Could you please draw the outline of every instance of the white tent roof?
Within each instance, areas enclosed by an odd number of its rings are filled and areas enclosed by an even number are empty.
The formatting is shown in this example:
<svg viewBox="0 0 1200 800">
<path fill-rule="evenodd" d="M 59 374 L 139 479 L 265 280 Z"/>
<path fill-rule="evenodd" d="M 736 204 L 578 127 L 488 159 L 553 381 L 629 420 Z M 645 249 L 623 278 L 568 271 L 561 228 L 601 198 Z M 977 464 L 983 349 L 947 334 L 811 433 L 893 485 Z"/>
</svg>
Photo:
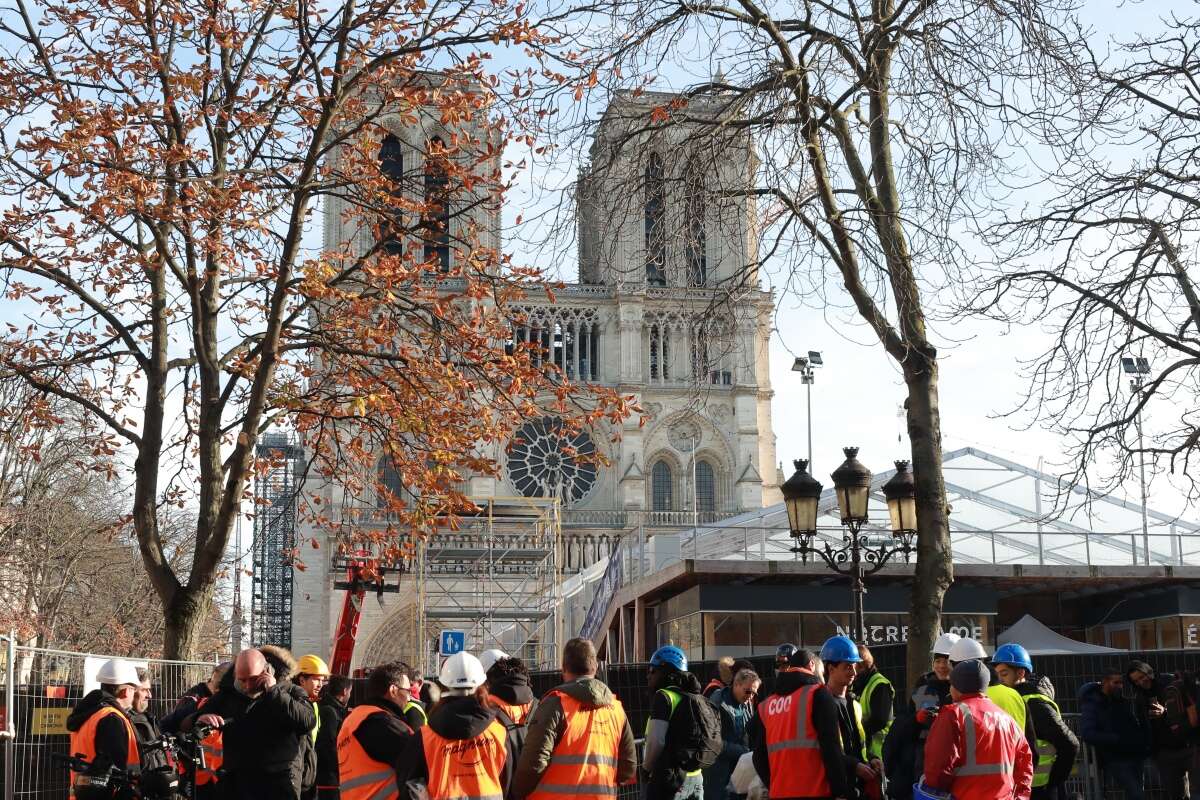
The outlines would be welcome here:
<svg viewBox="0 0 1200 800">
<path fill-rule="evenodd" d="M 1061 635 L 1055 632 L 1027 613 L 1019 621 L 999 635 L 997 639 L 1000 644 L 1013 643 L 1022 645 L 1031 656 L 1050 655 L 1078 655 L 1085 654 L 1122 653 L 1127 651 L 1077 641 Z"/>
</svg>

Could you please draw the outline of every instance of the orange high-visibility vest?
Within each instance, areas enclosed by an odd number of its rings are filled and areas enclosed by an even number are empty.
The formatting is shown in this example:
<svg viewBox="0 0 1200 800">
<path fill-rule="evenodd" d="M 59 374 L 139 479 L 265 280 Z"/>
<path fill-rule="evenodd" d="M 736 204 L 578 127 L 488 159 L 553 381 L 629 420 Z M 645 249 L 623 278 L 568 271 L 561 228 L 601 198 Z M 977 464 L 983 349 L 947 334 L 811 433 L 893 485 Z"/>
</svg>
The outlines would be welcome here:
<svg viewBox="0 0 1200 800">
<path fill-rule="evenodd" d="M 428 774 L 427 787 L 430 800 L 503 800 L 503 789 L 499 780 L 507 758 L 506 745 L 507 737 L 506 728 L 494 719 L 480 735 L 468 740 L 450 739 L 440 736 L 427 724 L 420 729 Z"/>
<path fill-rule="evenodd" d="M 223 763 L 223 738 L 221 730 L 214 728 L 210 733 L 198 742 L 198 746 L 204 753 L 204 767 L 197 766 L 195 780 L 197 786 L 205 785 L 218 781 L 217 773 Z M 196 708 L 197 715 L 212 697 L 210 696 L 199 699 Z M 178 766 L 178 771 L 182 777 L 186 775 L 187 767 L 184 763 L 180 762 Z"/>
<path fill-rule="evenodd" d="M 383 708 L 372 705 L 359 705 L 349 712 L 338 735 L 337 746 L 339 765 L 340 793 L 342 800 L 395 800 L 400 796 L 395 767 L 371 758 L 354 735 L 358 727 L 369 717 L 377 713 L 390 713 Z"/>
<path fill-rule="evenodd" d="M 829 797 L 831 792 L 812 716 L 812 700 L 817 691 L 827 691 L 822 685 L 808 684 L 787 695 L 773 695 L 760 702 L 758 710 L 766 736 L 770 779 L 769 798 L 818 797 Z"/>
<path fill-rule="evenodd" d="M 955 800 L 992 800 L 1012 797 L 1015 785 L 1013 774 L 1013 760 L 1020 741 L 1024 740 L 1024 734 L 1007 713 L 982 697 L 966 697 L 963 701 L 946 706 L 941 712 L 953 714 L 960 719 L 963 736 L 962 750 L 965 754 L 964 762 L 955 770 L 955 778 L 950 790 Z"/>
<path fill-rule="evenodd" d="M 95 761 L 97 756 L 95 739 L 96 729 L 100 721 L 109 716 L 115 715 L 122 721 L 127 739 L 127 753 L 125 769 L 136 771 L 140 770 L 140 757 L 135 732 L 129 718 L 117 708 L 110 706 L 102 706 L 86 720 L 80 729 L 70 734 L 70 755 L 81 757 L 90 763 Z M 74 798 L 76 786 L 85 783 L 89 776 L 72 771 L 71 776 L 72 780 L 69 795 Z"/>
<path fill-rule="evenodd" d="M 517 725 L 521 725 L 525 723 L 530 714 L 533 703 L 517 705 L 512 705 L 502 702 L 493 696 L 488 699 L 491 704 L 506 715 L 511 722 Z"/>
<path fill-rule="evenodd" d="M 574 800 L 608 800 L 617 796 L 617 771 L 621 738 L 627 723 L 626 715 L 620 702 L 614 698 L 612 705 L 599 707 L 587 706 L 563 693 L 557 691 L 549 693 L 559 698 L 565 717 L 562 735 L 555 745 L 551 758 L 536 787 L 526 800 L 554 800 L 559 797 Z"/>
</svg>

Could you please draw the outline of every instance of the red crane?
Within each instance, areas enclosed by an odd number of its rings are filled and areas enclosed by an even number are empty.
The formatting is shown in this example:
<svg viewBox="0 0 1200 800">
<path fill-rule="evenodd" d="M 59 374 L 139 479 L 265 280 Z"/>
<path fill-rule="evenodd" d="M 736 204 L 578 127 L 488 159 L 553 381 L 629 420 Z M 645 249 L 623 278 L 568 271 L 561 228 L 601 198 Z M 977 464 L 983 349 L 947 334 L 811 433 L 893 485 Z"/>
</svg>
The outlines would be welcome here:
<svg viewBox="0 0 1200 800">
<path fill-rule="evenodd" d="M 331 674 L 349 676 L 365 593 L 370 589 L 374 591 L 381 604 L 384 593 L 399 593 L 399 578 L 404 572 L 403 565 L 384 566 L 363 551 L 349 556 L 337 556 L 334 560 L 334 569 L 345 569 L 345 580 L 335 580 L 333 589 L 346 591 L 344 602 L 334 634 L 334 645 L 330 668 Z M 395 584 L 389 584 L 386 577 L 393 572 L 397 577 Z"/>
</svg>

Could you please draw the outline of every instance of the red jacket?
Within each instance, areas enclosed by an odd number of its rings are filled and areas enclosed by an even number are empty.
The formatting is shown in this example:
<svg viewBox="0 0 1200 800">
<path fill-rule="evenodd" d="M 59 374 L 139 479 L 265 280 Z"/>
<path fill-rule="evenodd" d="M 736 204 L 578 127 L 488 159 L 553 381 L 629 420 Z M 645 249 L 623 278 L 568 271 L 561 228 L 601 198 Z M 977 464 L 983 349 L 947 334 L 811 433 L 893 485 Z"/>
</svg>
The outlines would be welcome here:
<svg viewBox="0 0 1200 800">
<path fill-rule="evenodd" d="M 1009 716 L 984 695 L 972 694 L 941 708 L 925 742 L 924 779 L 926 786 L 949 792 L 958 800 L 1029 800 L 1032 786 L 1033 770 L 1032 754 L 1023 732 Z M 974 763 L 968 763 L 968 757 L 974 753 Z M 968 744 L 968 735 L 975 741 Z"/>
</svg>

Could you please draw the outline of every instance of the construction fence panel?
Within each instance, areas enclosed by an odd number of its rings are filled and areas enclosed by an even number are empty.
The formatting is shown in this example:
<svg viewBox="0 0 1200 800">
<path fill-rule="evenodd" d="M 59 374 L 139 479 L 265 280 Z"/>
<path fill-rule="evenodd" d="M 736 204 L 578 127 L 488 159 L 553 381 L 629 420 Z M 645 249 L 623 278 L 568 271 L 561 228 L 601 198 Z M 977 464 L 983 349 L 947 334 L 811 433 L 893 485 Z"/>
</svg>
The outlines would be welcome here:
<svg viewBox="0 0 1200 800">
<path fill-rule="evenodd" d="M 66 725 L 69 712 L 84 696 L 85 671 L 106 660 L 108 656 L 17 645 L 9 636 L 0 635 L 4 657 L 4 716 L 0 729 L 12 734 L 4 738 L 3 776 L 4 800 L 60 800 L 68 795 L 69 771 L 54 759 L 54 755 L 69 755 L 69 736 Z M 129 658 L 133 662 L 147 667 L 150 673 L 152 699 L 147 713 L 154 718 L 160 718 L 173 709 L 179 698 L 193 686 L 208 679 L 214 666 L 213 662 L 190 662 Z"/>
</svg>

